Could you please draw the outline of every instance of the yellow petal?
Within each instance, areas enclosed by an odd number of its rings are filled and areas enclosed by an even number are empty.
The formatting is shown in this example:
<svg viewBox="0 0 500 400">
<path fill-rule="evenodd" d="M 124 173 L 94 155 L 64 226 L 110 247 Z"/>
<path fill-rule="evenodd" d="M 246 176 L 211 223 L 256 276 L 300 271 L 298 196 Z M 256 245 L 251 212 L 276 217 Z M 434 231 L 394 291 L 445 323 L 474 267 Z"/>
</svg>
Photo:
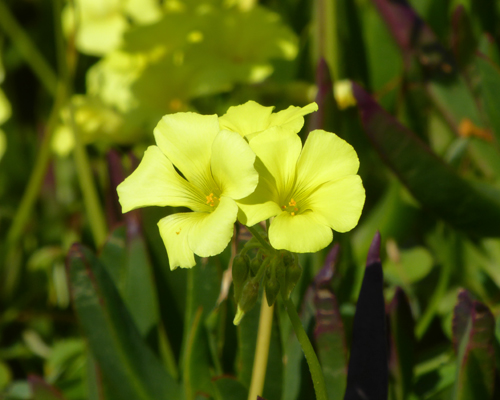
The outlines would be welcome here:
<svg viewBox="0 0 500 400">
<path fill-rule="evenodd" d="M 269 229 L 269 239 L 272 246 L 276 249 L 282 249 L 298 253 L 315 252 L 320 250 L 330 244 L 333 238 L 332 230 L 326 225 L 322 218 L 316 215 L 311 211 L 292 216 L 289 212 L 283 212 L 276 217 L 272 222 Z"/>
<path fill-rule="evenodd" d="M 361 178 L 357 175 L 350 175 L 340 180 L 329 182 L 323 185 L 308 197 L 307 202 L 307 207 L 323 217 L 330 227 L 338 232 L 346 232 L 354 228 L 357 224 L 361 214 L 365 200 L 365 191 L 362 184 Z"/>
<path fill-rule="evenodd" d="M 240 199 L 247 196 L 252 193 L 257 185 L 259 177 L 254 167 L 255 155 L 248 144 L 239 134 L 225 130 L 218 133 L 214 140 L 212 148 L 211 170 L 214 179 L 221 190 L 223 195 L 235 199 Z"/>
<path fill-rule="evenodd" d="M 249 101 L 242 105 L 230 107 L 226 113 L 226 114 L 219 118 L 220 128 L 230 130 L 239 133 L 242 137 L 255 132 L 259 132 L 269 127 L 269 119 L 273 111 L 274 107 L 265 107 L 253 101 Z"/>
<path fill-rule="evenodd" d="M 294 134 L 286 135 L 282 135 L 277 126 L 269 129 L 263 134 L 254 137 L 250 142 L 250 146 L 257 156 L 274 179 L 277 192 L 280 197 L 285 196 L 290 192 L 295 180 L 296 165 L 302 148 L 300 137 Z"/>
<path fill-rule="evenodd" d="M 215 137 L 219 132 L 219 125 L 217 115 L 201 115 L 190 112 L 178 113 L 164 116 L 154 130 L 154 134 L 157 145 L 168 158 L 181 172 L 190 182 L 208 194 L 212 192 L 214 185 L 210 169 L 210 165 L 212 146 Z"/>
<path fill-rule="evenodd" d="M 196 187 L 181 177 L 175 170 L 172 164 L 165 156 L 157 146 L 150 146 L 146 151 L 142 160 L 138 168 L 117 187 L 119 198 L 124 213 L 140 207 L 151 206 L 182 206 L 187 207 L 195 211 L 207 211 L 210 209 L 206 204 L 206 196 L 201 193 Z"/>
<path fill-rule="evenodd" d="M 301 192 L 306 191 L 310 188 L 315 188 L 326 182 L 334 180 L 338 180 L 350 175 L 356 174 L 359 167 L 359 161 L 356 153 L 353 147 L 345 141 L 334 134 L 321 130 L 315 130 L 309 134 L 297 164 L 297 181 L 296 186 Z"/>
<path fill-rule="evenodd" d="M 252 226 L 264 220 L 277 215 L 282 211 L 279 205 L 279 195 L 276 186 L 276 182 L 274 178 L 265 167 L 260 159 L 257 159 L 255 163 L 255 167 L 259 175 L 259 182 L 253 193 L 249 196 L 236 202 L 239 208 L 238 219 L 241 223 L 248 226 Z"/>
<path fill-rule="evenodd" d="M 196 226 L 199 220 L 199 213 L 194 212 L 192 213 L 181 213 L 170 215 L 160 220 L 158 223 L 159 230 L 167 251 L 171 271 L 178 267 L 185 268 L 191 268 L 196 264 L 193 251 L 190 248 L 188 244 L 188 235 L 191 229 Z"/>
<path fill-rule="evenodd" d="M 189 235 L 189 247 L 198 255 L 202 257 L 210 257 L 221 253 L 228 245 L 233 235 L 234 226 L 237 216 L 238 208 L 234 200 L 227 197 L 222 197 L 218 206 L 212 213 L 194 213 L 199 214 L 197 226 L 190 230 Z"/>
<path fill-rule="evenodd" d="M 313 102 L 304 107 L 291 106 L 287 109 L 271 115 L 269 123 L 269 126 L 280 126 L 284 129 L 288 130 L 294 133 L 298 133 L 302 128 L 304 124 L 304 120 L 303 116 L 309 114 L 318 110 L 318 105 Z"/>
<path fill-rule="evenodd" d="M 250 101 L 242 105 L 229 108 L 228 112 L 223 116 L 219 118 L 221 129 L 227 129 L 238 133 L 250 139 L 270 128 L 275 127 L 285 133 L 298 133 L 304 124 L 304 120 L 303 116 L 319 109 L 316 103 L 312 103 L 304 107 L 291 106 L 287 109 L 276 113 L 272 113 L 273 107 L 264 107 L 253 101 Z"/>
</svg>

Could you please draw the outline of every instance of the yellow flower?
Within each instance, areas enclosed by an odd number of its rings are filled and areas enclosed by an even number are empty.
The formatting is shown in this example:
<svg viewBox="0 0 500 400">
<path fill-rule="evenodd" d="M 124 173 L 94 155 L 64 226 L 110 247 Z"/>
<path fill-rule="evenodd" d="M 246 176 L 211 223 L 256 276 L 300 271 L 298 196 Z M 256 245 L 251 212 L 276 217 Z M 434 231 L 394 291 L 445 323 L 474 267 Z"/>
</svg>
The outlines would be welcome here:
<svg viewBox="0 0 500 400">
<path fill-rule="evenodd" d="M 239 134 L 225 130 L 220 130 L 217 115 L 206 116 L 193 113 L 178 113 L 164 116 L 155 129 L 154 133 L 157 146 L 149 146 L 139 166 L 117 189 L 123 212 L 146 206 L 160 206 L 187 207 L 194 212 L 172 214 L 159 221 L 159 229 L 167 250 L 171 269 L 180 268 L 189 268 L 195 265 L 194 253 L 204 258 L 221 253 L 230 241 L 233 233 L 233 225 L 237 218 L 238 209 L 235 199 L 244 198 L 253 192 L 258 182 L 258 175 L 254 167 L 255 156 L 248 144 Z M 178 173 L 176 167 L 183 176 Z"/>
<path fill-rule="evenodd" d="M 270 130 L 264 135 L 259 135 L 250 141 L 250 146 L 258 157 L 255 164 L 260 177 L 259 184 L 253 194 L 237 202 L 241 210 L 239 218 L 246 225 L 251 226 L 263 220 L 273 217 L 269 231 L 269 239 L 272 247 L 299 253 L 306 252 L 315 252 L 327 246 L 333 240 L 332 229 L 343 233 L 355 227 L 360 217 L 365 199 L 365 192 L 360 178 L 357 174 L 359 162 L 356 152 L 349 144 L 334 134 L 319 129 L 311 132 L 302 150 L 301 139 L 296 135 L 283 135 L 275 130 Z"/>
<path fill-rule="evenodd" d="M 334 96 L 338 106 L 341 110 L 346 109 L 357 104 L 352 91 L 352 82 L 349 80 L 341 80 L 334 83 Z"/>
<path fill-rule="evenodd" d="M 276 113 L 272 112 L 275 107 L 265 107 L 253 101 L 248 101 L 247 103 L 238 106 L 230 107 L 226 114 L 218 119 L 222 129 L 227 129 L 236 132 L 250 140 L 266 130 L 270 129 L 285 133 L 298 133 L 304 125 L 304 120 L 303 116 L 312 112 L 317 111 L 318 107 L 316 103 L 312 103 L 304 107 L 299 107 L 291 106 L 287 109 Z"/>
</svg>

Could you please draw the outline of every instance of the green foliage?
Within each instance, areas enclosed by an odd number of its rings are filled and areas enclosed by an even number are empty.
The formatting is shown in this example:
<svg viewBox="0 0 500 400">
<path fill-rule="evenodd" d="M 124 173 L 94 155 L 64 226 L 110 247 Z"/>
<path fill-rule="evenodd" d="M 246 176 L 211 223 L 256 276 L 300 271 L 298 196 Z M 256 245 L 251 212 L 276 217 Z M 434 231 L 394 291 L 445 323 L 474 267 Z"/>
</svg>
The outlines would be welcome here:
<svg viewBox="0 0 500 400">
<path fill-rule="evenodd" d="M 315 398 L 310 373 L 280 296 L 291 297 L 320 360 L 329 400 L 344 398 L 356 306 L 363 279 L 366 258 L 375 232 L 380 231 L 389 354 L 389 400 L 496 399 L 500 392 L 500 113 L 500 8 L 494 1 L 289 1 L 187 0 L 109 2 L 97 15 L 92 1 L 81 21 L 83 30 L 74 33 L 69 8 L 55 2 L 0 1 L 0 397 L 9 400 L 217 399 L 238 400 L 247 398 L 252 375 L 262 300 L 275 304 L 263 398 L 270 400 L 306 400 Z M 234 258 L 250 235 L 238 224 L 232 244 L 219 256 L 198 260 L 194 269 L 170 271 L 168 257 L 156 223 L 162 218 L 185 209 L 152 208 L 121 215 L 115 187 L 136 168 L 145 148 L 153 142 L 153 128 L 164 114 L 182 111 L 221 115 L 231 106 L 251 100 L 276 107 L 276 111 L 317 101 L 320 111 L 307 117 L 305 130 L 330 129 L 354 146 L 367 199 L 359 225 L 350 233 L 335 233 L 332 248 L 288 260 L 287 268 L 268 265 L 260 284 L 245 288 L 266 261 L 261 254 Z M 342 108 L 332 89 L 339 79 L 351 79 L 357 107 Z M 97 222 L 87 195 L 89 185 L 95 188 L 95 203 L 107 220 Z M 93 235 L 99 222 L 110 232 L 103 247 Z M 72 151 L 79 148 L 88 156 L 87 177 L 81 175 L 82 164 Z M 250 302 L 238 327 L 232 325 L 239 305 Z M 57 27 L 62 7 L 66 42 Z M 105 34 L 113 43 L 95 40 Z"/>
</svg>

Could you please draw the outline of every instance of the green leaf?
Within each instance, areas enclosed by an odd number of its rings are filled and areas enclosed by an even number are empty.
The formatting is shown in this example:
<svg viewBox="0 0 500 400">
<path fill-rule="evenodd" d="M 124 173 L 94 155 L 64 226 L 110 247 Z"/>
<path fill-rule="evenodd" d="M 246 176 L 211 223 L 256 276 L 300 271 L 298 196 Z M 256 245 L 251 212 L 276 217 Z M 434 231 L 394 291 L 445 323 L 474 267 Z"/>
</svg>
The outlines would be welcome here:
<svg viewBox="0 0 500 400">
<path fill-rule="evenodd" d="M 381 157 L 424 208 L 426 208 L 458 229 L 482 236 L 500 236 L 500 196 L 487 193 L 476 184 L 462 179 L 447 166 L 421 141 L 410 131 L 384 110 L 358 85 L 353 84 L 354 94 L 357 100 L 365 130 L 373 145 Z"/>
<path fill-rule="evenodd" d="M 152 269 L 143 238 L 140 233 L 137 220 L 128 223 L 128 234 L 125 225 L 114 230 L 105 244 L 100 255 L 100 260 L 112 279 L 142 336 L 145 337 L 158 325 L 159 317 L 156 289 L 153 282 Z"/>
<path fill-rule="evenodd" d="M 498 112 L 498 107 L 500 103 L 500 70 L 498 66 L 485 57 L 477 57 L 476 62 L 481 78 L 481 93 L 484 105 L 484 107 L 496 138 L 497 143 L 500 143 L 500 115 Z"/>
<path fill-rule="evenodd" d="M 32 391 L 33 395 L 33 400 L 65 400 L 61 393 L 47 383 L 41 378 L 31 375 L 33 376 L 28 377 L 28 381 Z"/>
<path fill-rule="evenodd" d="M 331 289 L 331 285 L 339 250 L 338 244 L 330 251 L 323 267 L 316 276 L 313 285 L 311 285 L 312 302 L 315 312 L 315 325 L 314 334 L 318 356 L 323 372 L 327 392 L 329 400 L 343 399 L 344 394 L 347 382 L 347 348 L 344 327 L 338 306 L 336 297 Z"/>
<path fill-rule="evenodd" d="M 180 398 L 180 393 L 178 385 L 165 371 L 160 362 L 141 338 L 138 329 L 135 325 L 111 278 L 103 266 L 92 252 L 78 244 L 74 244 L 69 253 L 67 266 L 71 292 L 74 308 L 93 353 L 101 368 L 102 374 L 114 394 L 119 398 L 145 400 L 155 400 Z"/>
<path fill-rule="evenodd" d="M 455 308 L 453 323 L 454 345 L 457 356 L 457 369 L 453 396 L 454 400 L 463 400 L 476 398 L 487 400 L 492 398 L 494 387 L 495 373 L 494 338 L 495 321 L 491 311 L 482 303 L 472 300 L 467 291 L 463 290 L 458 297 L 458 302 Z"/>
<path fill-rule="evenodd" d="M 184 376 L 184 386 L 187 400 L 192 399 L 197 392 L 203 392 L 213 394 L 213 388 L 211 380 L 213 367 L 205 322 L 215 307 L 219 293 L 221 278 L 220 256 L 203 259 L 194 267 L 186 272 L 188 276 L 187 291 L 187 300 L 184 333 L 182 359 Z"/>
<path fill-rule="evenodd" d="M 218 379 L 214 380 L 214 385 L 216 386 L 220 400 L 245 400 L 248 396 L 248 391 L 242 383 L 235 379 L 227 377 L 223 377 Z"/>
<path fill-rule="evenodd" d="M 384 264 L 384 274 L 388 280 L 397 285 L 403 285 L 407 287 L 416 282 L 424 278 L 431 271 L 433 264 L 433 260 L 431 255 L 427 249 L 419 246 L 406 250 L 398 250 L 398 260 L 387 259 Z"/>
</svg>

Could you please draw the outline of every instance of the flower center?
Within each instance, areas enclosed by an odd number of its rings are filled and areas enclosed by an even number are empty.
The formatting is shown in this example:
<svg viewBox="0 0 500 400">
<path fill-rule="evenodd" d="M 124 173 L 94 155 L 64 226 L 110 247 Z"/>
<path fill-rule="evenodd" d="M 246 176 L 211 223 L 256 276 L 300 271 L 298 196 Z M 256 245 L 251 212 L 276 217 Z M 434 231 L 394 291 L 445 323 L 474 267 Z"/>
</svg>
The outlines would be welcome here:
<svg viewBox="0 0 500 400">
<path fill-rule="evenodd" d="M 287 205 L 284 205 L 281 207 L 283 211 L 287 211 L 289 212 L 291 216 L 295 216 L 297 212 L 298 214 L 299 209 L 296 202 L 293 198 L 291 198 Z"/>
<path fill-rule="evenodd" d="M 206 195 L 206 204 L 208 205 L 214 209 L 217 207 L 220 201 L 220 197 L 215 196 L 214 193 L 210 193 L 207 197 Z"/>
</svg>

